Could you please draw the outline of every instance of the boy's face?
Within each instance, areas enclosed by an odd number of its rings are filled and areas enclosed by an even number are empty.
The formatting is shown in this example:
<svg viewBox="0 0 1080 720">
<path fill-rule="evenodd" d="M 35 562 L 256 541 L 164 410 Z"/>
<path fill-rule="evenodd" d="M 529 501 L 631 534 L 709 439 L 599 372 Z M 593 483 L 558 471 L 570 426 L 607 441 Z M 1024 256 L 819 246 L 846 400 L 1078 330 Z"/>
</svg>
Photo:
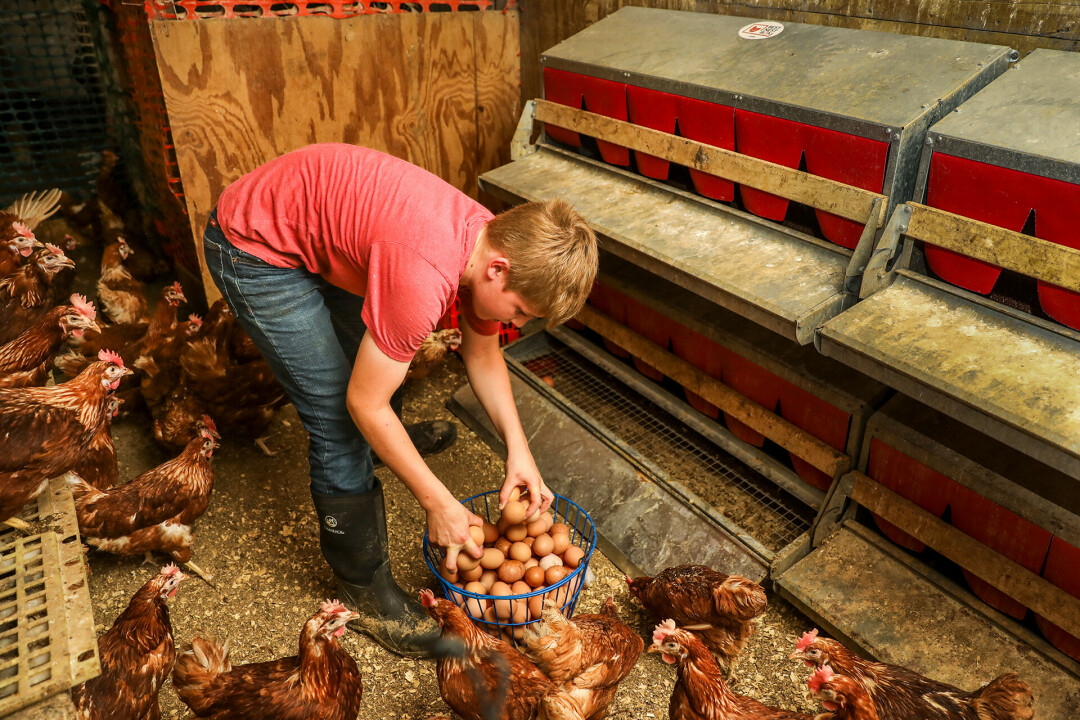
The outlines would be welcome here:
<svg viewBox="0 0 1080 720">
<path fill-rule="evenodd" d="M 491 320 L 509 323 L 517 327 L 524 325 L 528 320 L 538 317 L 536 311 L 515 292 L 507 290 L 505 286 L 508 273 L 508 264 L 494 260 L 488 266 L 482 283 L 473 289 L 473 311 L 481 320 Z"/>
</svg>

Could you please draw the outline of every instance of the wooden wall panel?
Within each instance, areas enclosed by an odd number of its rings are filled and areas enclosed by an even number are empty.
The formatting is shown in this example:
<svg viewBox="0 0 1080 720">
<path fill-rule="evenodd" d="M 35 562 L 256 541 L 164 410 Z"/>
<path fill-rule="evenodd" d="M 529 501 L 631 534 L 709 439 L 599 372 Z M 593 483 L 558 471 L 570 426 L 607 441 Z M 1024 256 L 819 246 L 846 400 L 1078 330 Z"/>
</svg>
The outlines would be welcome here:
<svg viewBox="0 0 1080 720">
<path fill-rule="evenodd" d="M 1009 46 L 1025 54 L 1039 47 L 1075 51 L 1080 50 L 1080 4 L 1061 2 L 1018 2 L 1014 0 L 753 0 L 740 2 L 725 0 L 520 0 L 523 99 L 538 97 L 541 89 L 539 55 L 544 51 L 623 6 L 630 5 L 723 14 L 791 22 L 798 22 L 982 42 Z"/>
<path fill-rule="evenodd" d="M 517 117 L 520 85 L 516 13 L 483 12 L 368 15 L 341 20 L 321 17 L 268 18 L 219 21 L 157 21 L 150 24 L 196 247 L 202 262 L 201 236 L 207 217 L 224 187 L 241 175 L 268 160 L 309 143 L 338 141 L 373 147 L 418 164 L 475 197 L 478 173 L 497 165 L 507 151 Z M 208 300 L 218 294 L 202 268 Z"/>
</svg>

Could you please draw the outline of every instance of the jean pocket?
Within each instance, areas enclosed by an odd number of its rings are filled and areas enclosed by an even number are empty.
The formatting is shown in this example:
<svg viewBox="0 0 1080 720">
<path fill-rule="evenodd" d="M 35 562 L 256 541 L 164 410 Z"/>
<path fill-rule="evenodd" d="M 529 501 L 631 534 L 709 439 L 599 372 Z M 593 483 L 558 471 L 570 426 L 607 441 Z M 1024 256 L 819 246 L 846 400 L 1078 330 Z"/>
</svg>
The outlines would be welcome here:
<svg viewBox="0 0 1080 720">
<path fill-rule="evenodd" d="M 234 265 L 240 265 L 257 268 L 272 268 L 273 266 L 257 257 L 235 247 L 229 251 L 230 259 Z"/>
</svg>

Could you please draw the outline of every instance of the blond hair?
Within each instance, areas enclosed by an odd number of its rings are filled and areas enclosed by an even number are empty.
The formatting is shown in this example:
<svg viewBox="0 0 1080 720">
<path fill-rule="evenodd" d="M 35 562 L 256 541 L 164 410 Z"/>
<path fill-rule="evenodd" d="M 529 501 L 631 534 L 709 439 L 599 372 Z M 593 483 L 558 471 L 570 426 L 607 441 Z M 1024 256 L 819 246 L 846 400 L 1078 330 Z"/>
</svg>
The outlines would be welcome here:
<svg viewBox="0 0 1080 720">
<path fill-rule="evenodd" d="M 598 255 L 597 241 L 594 232 L 568 202 L 556 200 L 528 202 L 497 215 L 487 225 L 487 241 L 489 246 L 504 253 L 511 263 L 505 289 L 516 293 L 546 319 L 548 327 L 560 324 L 576 315 L 584 304 L 592 288 L 597 271 Z"/>
</svg>

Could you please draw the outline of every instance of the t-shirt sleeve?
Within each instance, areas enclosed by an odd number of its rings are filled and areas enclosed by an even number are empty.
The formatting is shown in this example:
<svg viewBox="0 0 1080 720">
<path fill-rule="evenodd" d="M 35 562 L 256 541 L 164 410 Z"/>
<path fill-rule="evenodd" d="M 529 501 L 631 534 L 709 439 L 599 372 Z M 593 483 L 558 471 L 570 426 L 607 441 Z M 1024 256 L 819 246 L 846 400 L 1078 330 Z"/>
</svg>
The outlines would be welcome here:
<svg viewBox="0 0 1080 720">
<path fill-rule="evenodd" d="M 409 361 L 446 311 L 453 290 L 446 278 L 433 266 L 409 247 L 395 243 L 375 243 L 371 248 L 368 263 L 368 283 L 362 311 L 362 318 L 379 349 L 390 358 L 402 362 Z"/>
<path fill-rule="evenodd" d="M 501 324 L 497 321 L 492 321 L 482 320 L 475 314 L 472 304 L 472 297 L 470 292 L 462 288 L 458 290 L 458 295 L 461 313 L 470 327 L 476 332 L 481 335 L 493 335 L 499 332 Z"/>
</svg>

